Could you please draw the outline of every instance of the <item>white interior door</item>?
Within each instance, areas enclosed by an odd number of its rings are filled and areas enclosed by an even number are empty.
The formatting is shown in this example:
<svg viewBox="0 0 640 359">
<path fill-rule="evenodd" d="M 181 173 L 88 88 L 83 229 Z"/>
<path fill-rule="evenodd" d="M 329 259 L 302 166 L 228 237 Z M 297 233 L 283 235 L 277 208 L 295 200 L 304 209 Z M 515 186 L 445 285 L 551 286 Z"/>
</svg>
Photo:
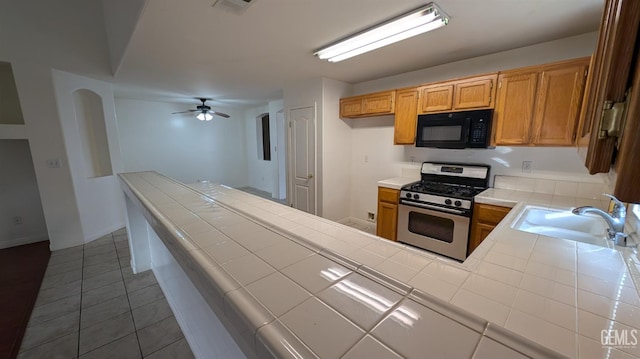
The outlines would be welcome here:
<svg viewBox="0 0 640 359">
<path fill-rule="evenodd" d="M 281 199 L 286 199 L 286 164 L 285 149 L 286 147 L 285 142 L 286 140 L 285 119 L 283 110 L 276 113 L 276 128 L 277 136 L 276 155 L 277 163 L 275 187 L 274 193 L 276 198 Z"/>
<path fill-rule="evenodd" d="M 316 182 L 315 173 L 315 112 L 313 107 L 306 107 L 304 108 L 292 109 L 289 113 L 289 152 L 291 187 L 291 203 L 293 207 L 309 213 L 316 214 L 315 201 L 315 186 Z"/>
</svg>

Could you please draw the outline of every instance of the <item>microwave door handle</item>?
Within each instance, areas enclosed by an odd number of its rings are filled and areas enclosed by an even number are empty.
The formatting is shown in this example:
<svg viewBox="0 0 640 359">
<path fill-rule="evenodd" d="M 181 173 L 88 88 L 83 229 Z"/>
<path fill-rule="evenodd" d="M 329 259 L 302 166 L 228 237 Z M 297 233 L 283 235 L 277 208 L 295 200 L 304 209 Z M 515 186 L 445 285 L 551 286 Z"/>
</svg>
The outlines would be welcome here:
<svg viewBox="0 0 640 359">
<path fill-rule="evenodd" d="M 468 143 L 470 135 L 471 129 L 471 121 L 468 117 L 464 119 L 464 138 L 463 140 L 465 144 Z"/>
</svg>

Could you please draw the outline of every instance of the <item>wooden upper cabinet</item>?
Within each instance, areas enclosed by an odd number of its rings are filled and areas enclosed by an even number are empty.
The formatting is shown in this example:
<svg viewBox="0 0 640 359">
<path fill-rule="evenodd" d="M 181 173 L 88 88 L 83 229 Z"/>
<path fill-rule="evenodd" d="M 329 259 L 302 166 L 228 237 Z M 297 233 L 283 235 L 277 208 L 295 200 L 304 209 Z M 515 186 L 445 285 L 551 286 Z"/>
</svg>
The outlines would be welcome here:
<svg viewBox="0 0 640 359">
<path fill-rule="evenodd" d="M 540 77 L 534 118 L 532 143 L 538 145 L 552 145 L 561 146 L 572 145 L 575 141 L 587 72 L 588 61 L 583 61 L 572 65 L 562 66 L 558 68 L 549 68 L 544 70 Z"/>
<path fill-rule="evenodd" d="M 497 74 L 491 74 L 431 84 L 420 87 L 420 94 L 419 113 L 430 113 L 450 111 L 459 111 L 475 109 L 493 108 L 494 103 L 495 83 L 497 78 Z"/>
<path fill-rule="evenodd" d="M 394 114 L 395 110 L 395 90 L 387 91 L 340 99 L 340 118 L 353 118 L 386 115 Z"/>
<path fill-rule="evenodd" d="M 346 99 L 340 99 L 340 117 L 347 117 L 360 116 L 362 112 L 362 99 L 358 98 L 350 98 Z"/>
<path fill-rule="evenodd" d="M 519 72 L 514 72 L 501 73 L 498 79 L 498 90 L 496 107 L 494 113 L 495 145 L 520 145 L 528 143 L 530 138 L 530 130 L 533 119 L 538 74 L 535 72 Z"/>
<path fill-rule="evenodd" d="M 420 112 L 422 113 L 444 111 L 451 110 L 453 105 L 453 85 L 436 85 L 434 86 L 425 86 L 421 88 Z"/>
<path fill-rule="evenodd" d="M 600 27 L 599 35 L 590 72 L 590 80 L 586 98 L 584 124 L 580 133 L 583 137 L 579 143 L 579 154 L 585 157 L 585 165 L 591 174 L 609 172 L 613 168 L 615 173 L 612 185 L 614 195 L 623 201 L 640 203 L 640 187 L 637 183 L 640 176 L 640 169 L 638 157 L 640 153 L 640 142 L 637 137 L 640 132 L 640 70 L 640 30 L 640 0 L 606 0 Z M 628 108 L 623 112 L 621 132 L 616 135 L 602 130 L 601 124 L 603 113 L 608 107 L 623 104 L 626 100 Z"/>
<path fill-rule="evenodd" d="M 396 107 L 394 129 L 394 144 L 401 145 L 414 144 L 416 134 L 418 97 L 419 93 L 417 88 L 409 88 L 407 89 L 397 90 L 396 97 Z"/>
<path fill-rule="evenodd" d="M 576 133 L 579 123 L 589 58 L 584 58 L 556 63 L 502 72 L 499 76 L 497 99 L 494 115 L 494 145 L 501 145 L 572 146 L 575 142 Z"/>
<path fill-rule="evenodd" d="M 489 76 L 480 77 L 473 80 L 463 81 L 455 84 L 455 92 L 453 108 L 456 110 L 472 109 L 493 107 L 494 89 L 497 76 L 495 75 L 491 75 Z"/>
</svg>

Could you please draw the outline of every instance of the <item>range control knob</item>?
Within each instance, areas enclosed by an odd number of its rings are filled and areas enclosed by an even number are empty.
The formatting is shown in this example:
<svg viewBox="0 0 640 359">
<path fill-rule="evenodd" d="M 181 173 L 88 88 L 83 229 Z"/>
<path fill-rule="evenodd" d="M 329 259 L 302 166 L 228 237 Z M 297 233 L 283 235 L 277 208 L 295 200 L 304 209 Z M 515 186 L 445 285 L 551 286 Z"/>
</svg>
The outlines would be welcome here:
<svg viewBox="0 0 640 359">
<path fill-rule="evenodd" d="M 419 200 L 420 197 L 419 194 L 414 194 L 413 197 L 415 200 Z"/>
<path fill-rule="evenodd" d="M 412 195 L 411 193 L 406 193 L 405 197 L 409 199 L 411 199 Z"/>
<path fill-rule="evenodd" d="M 462 205 L 462 202 L 460 201 L 456 201 L 455 200 L 454 205 L 458 207 Z"/>
<path fill-rule="evenodd" d="M 451 199 L 445 199 L 444 203 L 447 205 L 451 205 L 452 202 Z"/>
</svg>

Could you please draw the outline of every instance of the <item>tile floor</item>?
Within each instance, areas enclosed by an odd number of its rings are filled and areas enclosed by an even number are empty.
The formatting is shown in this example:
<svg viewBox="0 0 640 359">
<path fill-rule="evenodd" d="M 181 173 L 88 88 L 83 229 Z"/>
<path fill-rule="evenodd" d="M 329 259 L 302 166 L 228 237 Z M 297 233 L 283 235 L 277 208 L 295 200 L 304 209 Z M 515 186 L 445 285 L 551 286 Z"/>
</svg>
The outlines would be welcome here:
<svg viewBox="0 0 640 359">
<path fill-rule="evenodd" d="M 148 271 L 134 275 L 130 266 L 130 255 L 126 233 L 123 229 L 85 245 L 52 252 L 50 260 L 31 316 L 23 339 L 18 358 L 155 358 L 193 358 L 192 353 L 152 272 Z"/>
</svg>

